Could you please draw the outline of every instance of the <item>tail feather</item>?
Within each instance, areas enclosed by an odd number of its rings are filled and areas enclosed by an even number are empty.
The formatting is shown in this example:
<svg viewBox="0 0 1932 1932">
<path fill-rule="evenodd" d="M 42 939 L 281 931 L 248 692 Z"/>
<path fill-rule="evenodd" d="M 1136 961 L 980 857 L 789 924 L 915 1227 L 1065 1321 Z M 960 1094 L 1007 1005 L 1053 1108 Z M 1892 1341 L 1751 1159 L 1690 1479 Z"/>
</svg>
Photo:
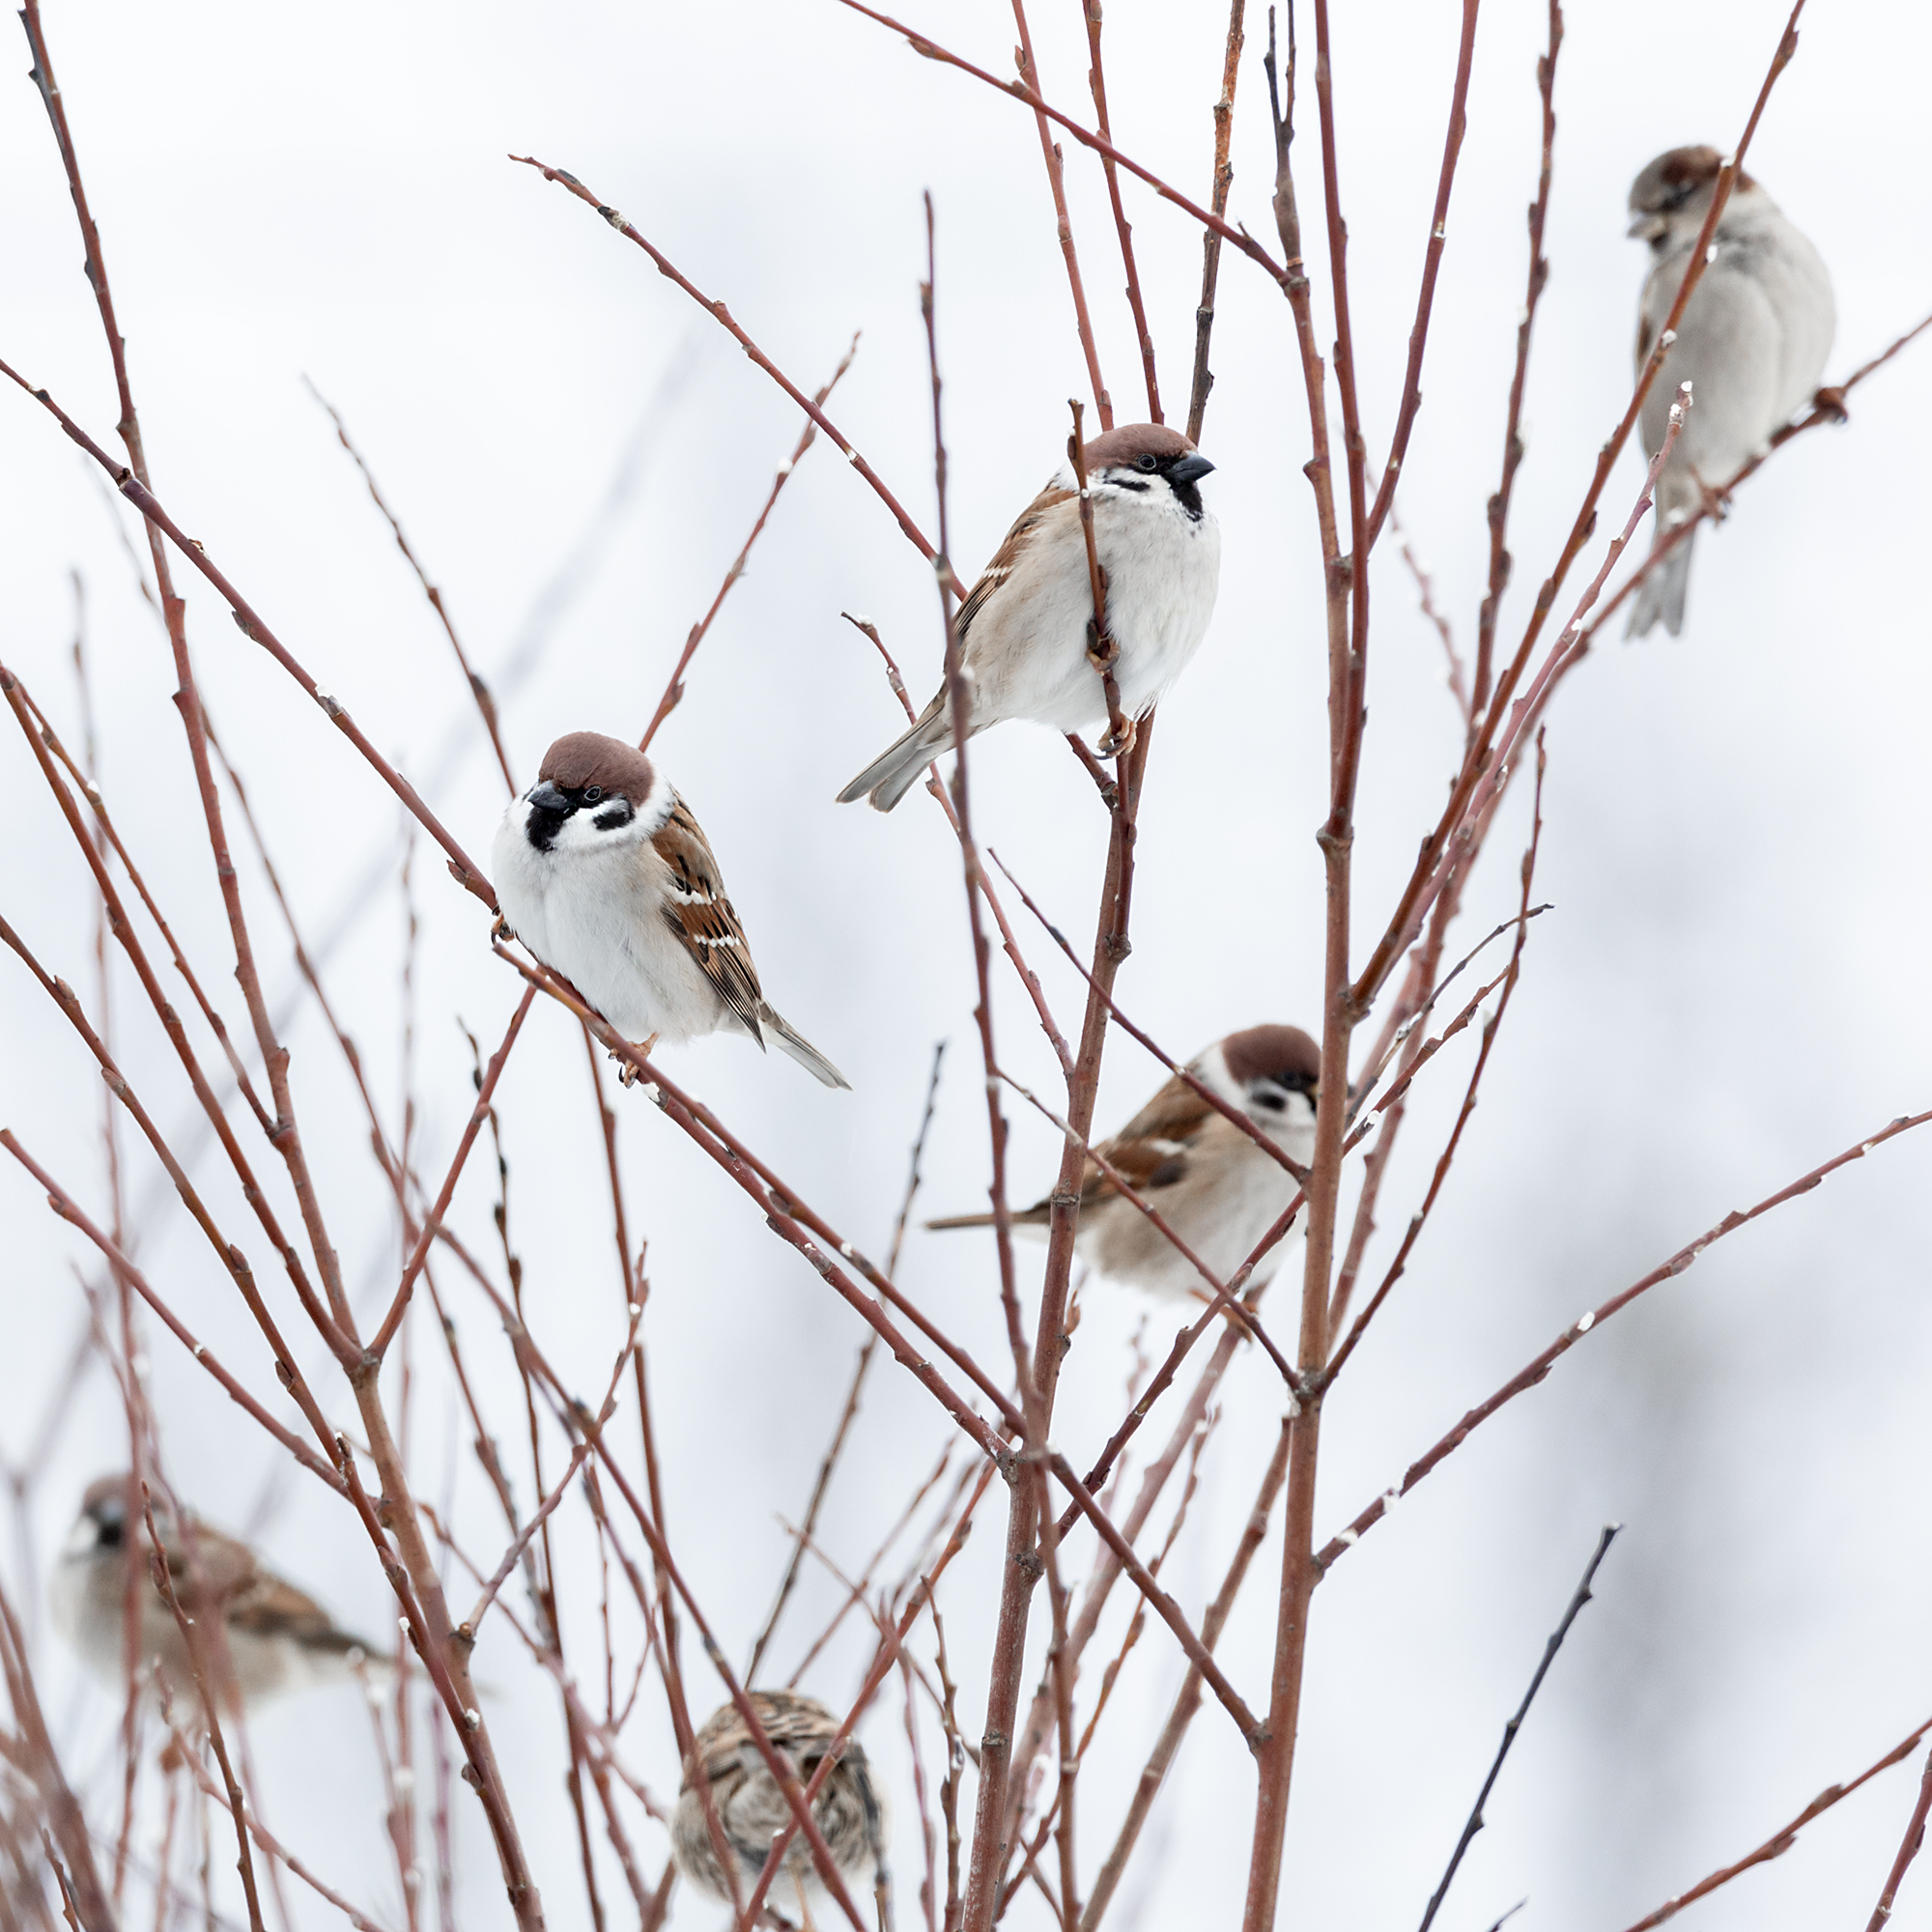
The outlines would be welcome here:
<svg viewBox="0 0 1932 1932">
<path fill-rule="evenodd" d="M 762 1028 L 768 1032 L 773 1043 L 828 1087 L 850 1091 L 850 1084 L 835 1065 L 807 1040 L 767 1003 L 760 1003 L 757 1016 Z"/>
<path fill-rule="evenodd" d="M 952 1231 L 995 1227 L 995 1217 L 989 1212 L 928 1219 L 923 1225 L 927 1231 Z M 1046 1225 L 1050 1210 L 1042 1206 L 1009 1213 L 1009 1225 L 1030 1228 Z"/>
<path fill-rule="evenodd" d="M 1661 620 L 1669 636 L 1680 636 L 1683 626 L 1690 567 L 1695 535 L 1693 528 L 1640 584 L 1626 633 L 1627 637 L 1643 637 Z M 1670 533 L 1660 524 L 1658 534 L 1661 539 Z"/>
<path fill-rule="evenodd" d="M 916 781 L 925 767 L 951 748 L 952 742 L 950 716 L 937 698 L 906 732 L 839 792 L 838 802 L 852 803 L 864 796 L 879 811 L 891 811 Z"/>
</svg>

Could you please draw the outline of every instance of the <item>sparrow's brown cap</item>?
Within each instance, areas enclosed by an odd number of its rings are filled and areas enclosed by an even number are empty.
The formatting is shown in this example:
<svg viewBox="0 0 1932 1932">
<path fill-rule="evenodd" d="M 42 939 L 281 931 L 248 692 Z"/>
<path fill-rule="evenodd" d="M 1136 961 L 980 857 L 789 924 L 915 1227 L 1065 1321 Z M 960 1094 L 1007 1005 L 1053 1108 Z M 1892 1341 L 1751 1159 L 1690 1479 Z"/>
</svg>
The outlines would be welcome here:
<svg viewBox="0 0 1932 1932">
<path fill-rule="evenodd" d="M 634 808 L 640 808 L 651 790 L 655 771 L 649 759 L 628 743 L 599 733 L 582 731 L 570 733 L 554 742 L 546 753 L 538 775 L 540 781 L 550 781 L 565 791 L 575 791 L 590 785 L 599 785 L 607 796 L 623 796 Z"/>
<path fill-rule="evenodd" d="M 1134 466 L 1143 455 L 1153 455 L 1161 465 L 1193 452 L 1196 446 L 1186 436 L 1167 426 L 1149 423 L 1122 425 L 1089 441 L 1084 448 L 1085 461 L 1090 469 Z"/>
<path fill-rule="evenodd" d="M 1313 1088 L 1320 1078 L 1321 1051 L 1315 1039 L 1302 1029 L 1281 1025 L 1261 1025 L 1233 1034 L 1223 1041 L 1223 1053 L 1231 1079 L 1243 1087 L 1258 1079 L 1271 1079 L 1285 1086 Z"/>
<path fill-rule="evenodd" d="M 1655 213 L 1679 204 L 1684 188 L 1693 188 L 1715 182 L 1724 158 L 1716 148 L 1704 144 L 1676 148 L 1655 158 L 1641 171 L 1632 188 L 1629 206 L 1634 213 Z M 1737 180 L 1740 189 L 1755 186 L 1753 179 L 1741 171 Z"/>
</svg>

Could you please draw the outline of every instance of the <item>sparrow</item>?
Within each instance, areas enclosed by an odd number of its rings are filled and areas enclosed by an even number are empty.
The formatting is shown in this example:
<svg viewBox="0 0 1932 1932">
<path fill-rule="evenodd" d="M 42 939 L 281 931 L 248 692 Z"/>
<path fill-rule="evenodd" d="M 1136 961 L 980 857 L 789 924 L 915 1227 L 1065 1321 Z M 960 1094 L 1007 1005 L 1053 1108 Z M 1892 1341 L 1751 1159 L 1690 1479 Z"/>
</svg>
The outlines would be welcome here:
<svg viewBox="0 0 1932 1932">
<path fill-rule="evenodd" d="M 1218 1280 L 1226 1282 L 1293 1200 L 1298 1186 L 1293 1176 L 1176 1074 L 1118 1134 L 1094 1149 L 1169 1224 Z M 1239 1107 L 1284 1153 L 1305 1167 L 1313 1158 L 1320 1048 L 1308 1034 L 1291 1026 L 1262 1025 L 1232 1034 L 1200 1053 L 1187 1070 L 1231 1104 Z M 1208 1292 L 1198 1271 L 1090 1157 L 1080 1196 L 1075 1250 L 1096 1272 L 1164 1297 L 1205 1298 Z M 1050 1217 L 1050 1199 L 1010 1216 L 1015 1230 L 1043 1238 Z M 931 1230 L 990 1227 L 990 1213 L 930 1220 Z M 1255 1269 L 1254 1284 L 1270 1279 L 1284 1250 L 1279 1243 Z"/>
<path fill-rule="evenodd" d="M 1719 508 L 1718 491 L 1816 391 L 1833 339 L 1835 315 L 1831 278 L 1817 251 L 1752 177 L 1740 172 L 1714 235 L 1711 258 L 1690 299 L 1641 413 L 1641 434 L 1651 458 L 1662 447 L 1678 385 L 1692 382 L 1692 407 L 1658 484 L 1655 545 L 1702 504 Z M 1631 236 L 1648 241 L 1654 259 L 1641 298 L 1635 364 L 1640 372 L 1676 298 L 1711 202 L 1722 159 L 1715 148 L 1694 145 L 1666 152 L 1644 168 L 1630 190 Z M 1671 636 L 1681 633 L 1693 531 L 1641 584 L 1627 634 L 1643 636 L 1661 619 Z"/>
<path fill-rule="evenodd" d="M 220 1693 L 230 1707 L 258 1704 L 278 1694 L 350 1677 L 357 1663 L 382 1660 L 364 1640 L 338 1628 L 314 1600 L 266 1568 L 248 1547 L 190 1516 L 191 1544 L 169 1505 L 156 1494 L 152 1506 L 173 1591 L 186 1617 L 198 1624 L 212 1611 L 219 1618 L 227 1659 L 213 1645 L 201 1662 L 212 1682 L 225 1675 Z M 127 1566 L 139 1566 L 140 1662 L 154 1666 L 176 1703 L 192 1704 L 196 1694 L 192 1661 L 179 1625 L 152 1574 L 153 1549 L 142 1514 L 128 1515 L 128 1476 L 120 1473 L 92 1483 L 48 1583 L 54 1625 L 96 1676 L 117 1690 L 125 1683 L 124 1617 Z"/>
<path fill-rule="evenodd" d="M 697 1734 L 685 1771 L 670 1830 L 677 1867 L 696 1888 L 718 1899 L 729 1898 L 696 1781 L 696 1763 L 702 1761 L 721 1828 L 737 1863 L 740 1893 L 748 1896 L 766 1861 L 774 1837 L 792 1818 L 791 1810 L 735 1706 L 727 1703 L 713 1714 Z M 847 1740 L 811 1810 L 842 1877 L 867 1880 L 883 1897 L 889 1819 L 882 1791 L 860 1743 Z M 748 1695 L 771 1742 L 803 1784 L 810 1780 L 838 1729 L 838 1720 L 817 1700 L 789 1690 L 753 1690 Z M 781 1877 L 790 1881 L 807 1927 L 810 1926 L 807 1891 L 821 1892 L 807 1839 L 799 1833 L 788 1845 Z"/>
<path fill-rule="evenodd" d="M 1183 434 L 1157 424 L 1134 424 L 1109 431 L 1084 446 L 1096 554 L 1104 573 L 1106 628 L 1120 649 L 1115 670 L 1122 720 L 1137 721 L 1151 710 L 1183 669 L 1203 639 L 1215 600 L 1220 557 L 1219 525 L 1201 500 L 1198 485 L 1214 468 Z M 1089 655 L 1094 600 L 1075 472 L 1070 462 L 1057 472 L 1015 523 L 955 614 L 962 668 L 971 686 L 970 736 L 1009 719 L 1026 719 L 1070 734 L 1107 720 L 1104 683 Z M 838 794 L 842 804 L 866 797 L 880 811 L 890 811 L 928 765 L 953 745 L 951 694 L 943 685 L 914 725 Z"/>
<path fill-rule="evenodd" d="M 848 1088 L 842 1073 L 765 1002 L 746 938 L 708 841 L 687 806 L 648 757 L 623 741 L 584 730 L 559 737 L 545 753 L 537 782 L 509 805 L 495 838 L 493 861 L 502 924 L 547 965 L 568 978 L 613 1027 L 647 1053 L 662 1038 L 679 1043 L 723 1030 L 748 1034 L 763 1050 L 770 1040 L 828 1087 Z"/>
</svg>

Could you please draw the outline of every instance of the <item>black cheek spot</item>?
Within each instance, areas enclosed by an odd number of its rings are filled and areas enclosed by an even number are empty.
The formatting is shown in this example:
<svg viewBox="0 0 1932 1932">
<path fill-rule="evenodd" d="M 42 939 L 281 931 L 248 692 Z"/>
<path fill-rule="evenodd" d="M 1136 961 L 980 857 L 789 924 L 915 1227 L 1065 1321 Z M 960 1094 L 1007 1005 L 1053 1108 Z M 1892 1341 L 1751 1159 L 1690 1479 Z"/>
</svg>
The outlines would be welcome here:
<svg viewBox="0 0 1932 1932">
<path fill-rule="evenodd" d="M 597 830 L 608 832 L 619 829 L 630 822 L 635 814 L 628 801 L 620 799 L 597 813 L 592 821 Z"/>
</svg>

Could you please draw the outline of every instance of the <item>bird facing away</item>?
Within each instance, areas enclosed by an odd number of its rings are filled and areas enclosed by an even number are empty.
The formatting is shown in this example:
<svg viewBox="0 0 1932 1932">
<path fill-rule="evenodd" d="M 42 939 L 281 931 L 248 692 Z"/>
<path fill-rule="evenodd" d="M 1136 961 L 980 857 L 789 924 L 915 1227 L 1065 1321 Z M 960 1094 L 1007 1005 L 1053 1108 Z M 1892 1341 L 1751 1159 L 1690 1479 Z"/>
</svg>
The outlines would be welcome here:
<svg viewBox="0 0 1932 1932">
<path fill-rule="evenodd" d="M 847 1088 L 840 1071 L 766 1003 L 744 931 L 727 896 L 713 851 L 689 809 L 648 757 L 623 741 L 584 730 L 558 738 L 545 753 L 537 783 L 509 805 L 492 849 L 502 920 L 540 960 L 567 978 L 619 1033 L 647 1051 L 661 1038 L 679 1043 L 723 1030 L 775 1044 L 829 1087 Z"/>
<path fill-rule="evenodd" d="M 1214 469 L 1186 437 L 1168 427 L 1140 423 L 1109 431 L 1084 446 L 1097 558 L 1104 573 L 1107 631 L 1120 648 L 1115 669 L 1122 719 L 1135 722 L 1152 708 L 1188 663 L 1204 638 L 1215 600 L 1220 558 L 1219 524 L 1203 504 L 1197 485 Z M 1068 734 L 1107 721 L 1103 680 L 1088 657 L 1094 600 L 1075 473 L 1070 463 L 1061 469 L 1014 524 L 955 616 L 963 669 L 971 685 L 970 736 L 1009 719 L 1027 719 Z M 839 803 L 867 797 L 876 810 L 890 811 L 930 763 L 953 745 L 951 695 L 944 685 L 911 728 L 839 792 Z"/>
<path fill-rule="evenodd" d="M 698 1889 L 721 1900 L 731 1895 L 711 1836 L 696 1778 L 696 1762 L 703 1764 L 720 1825 L 736 1863 L 741 1895 L 748 1896 L 766 1861 L 775 1836 L 792 1818 L 791 1809 L 735 1706 L 728 1703 L 714 1713 L 697 1734 L 687 1764 L 670 1831 L 677 1868 Z M 868 1883 L 884 1897 L 889 1820 L 881 1790 L 861 1744 L 849 1738 L 812 1805 L 812 1813 L 842 1878 Z M 748 1697 L 772 1744 L 803 1785 L 809 1783 L 834 1741 L 839 1722 L 818 1700 L 788 1690 L 752 1690 Z M 807 1894 L 823 1896 L 809 1843 L 801 1832 L 789 1843 L 780 1878 L 796 1896 L 806 1926 L 811 1925 Z"/>
<path fill-rule="evenodd" d="M 1692 383 L 1692 407 L 1658 483 L 1654 546 L 1717 493 L 1815 394 L 1835 331 L 1832 280 L 1817 251 L 1753 178 L 1741 172 L 1716 229 L 1711 259 L 1685 308 L 1673 342 L 1644 401 L 1640 432 L 1649 457 L 1662 447 L 1677 387 Z M 1654 260 L 1643 290 L 1635 359 L 1640 372 L 1668 318 L 1710 207 L 1722 157 L 1709 145 L 1675 149 L 1654 159 L 1637 177 L 1630 194 L 1631 236 L 1648 241 Z M 1693 531 L 1640 585 L 1627 632 L 1641 637 L 1661 620 L 1672 637 L 1682 630 Z"/>
<path fill-rule="evenodd" d="M 266 1568 L 246 1545 L 189 1516 L 185 1528 L 158 1495 L 152 1504 L 173 1591 L 184 1612 L 197 1628 L 206 1628 L 213 1611 L 223 1638 L 200 1660 L 209 1681 L 228 1707 L 258 1704 L 281 1693 L 348 1678 L 358 1662 L 382 1662 L 362 1639 L 336 1627 L 314 1600 Z M 194 1708 L 197 1693 L 189 1649 L 152 1572 L 153 1550 L 142 1513 L 128 1514 L 128 1478 L 123 1473 L 92 1483 L 49 1581 L 49 1600 L 56 1627 L 97 1677 L 117 1690 L 125 1684 L 124 1609 L 128 1564 L 138 1566 L 139 1655 L 142 1666 L 154 1665 L 177 1707 Z"/>
<path fill-rule="evenodd" d="M 1166 1221 L 1219 1281 L 1226 1282 L 1293 1201 L 1298 1185 L 1291 1174 L 1176 1074 L 1118 1134 L 1094 1149 Z M 1187 1069 L 1225 1100 L 1240 1108 L 1284 1153 L 1304 1166 L 1312 1160 L 1321 1049 L 1307 1032 L 1284 1025 L 1262 1025 L 1232 1034 L 1200 1053 Z M 1209 1293 L 1199 1272 L 1090 1158 L 1080 1197 L 1076 1251 L 1097 1273 L 1165 1297 L 1206 1297 Z M 1050 1219 L 1050 1200 L 1011 1215 L 1015 1230 L 1043 1238 Z M 990 1213 L 929 1221 L 932 1230 L 990 1227 Z M 1285 1246 L 1279 1244 L 1257 1265 L 1252 1282 L 1266 1282 L 1277 1266 Z"/>
</svg>

